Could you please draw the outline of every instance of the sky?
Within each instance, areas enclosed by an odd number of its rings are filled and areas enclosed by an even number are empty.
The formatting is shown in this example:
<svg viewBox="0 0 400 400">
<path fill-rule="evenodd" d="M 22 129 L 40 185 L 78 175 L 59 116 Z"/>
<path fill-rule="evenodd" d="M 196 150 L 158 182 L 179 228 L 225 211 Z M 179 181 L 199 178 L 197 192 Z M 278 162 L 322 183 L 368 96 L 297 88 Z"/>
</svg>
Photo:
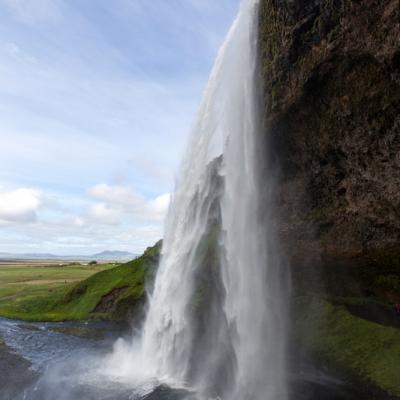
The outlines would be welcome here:
<svg viewBox="0 0 400 400">
<path fill-rule="evenodd" d="M 104 250 L 122 250 L 139 253 L 162 237 L 164 220 L 187 137 L 217 52 L 238 10 L 240 0 L 0 0 L 0 252 L 24 253 L 29 252 L 49 252 L 59 254 L 90 254 Z"/>
</svg>

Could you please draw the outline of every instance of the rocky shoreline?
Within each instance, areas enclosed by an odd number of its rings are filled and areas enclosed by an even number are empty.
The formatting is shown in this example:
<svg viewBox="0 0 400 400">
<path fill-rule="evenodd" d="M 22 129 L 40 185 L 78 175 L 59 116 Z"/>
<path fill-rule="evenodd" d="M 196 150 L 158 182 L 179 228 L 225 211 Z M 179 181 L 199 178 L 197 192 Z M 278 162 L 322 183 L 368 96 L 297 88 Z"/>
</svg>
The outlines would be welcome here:
<svg viewBox="0 0 400 400">
<path fill-rule="evenodd" d="M 11 350 L 0 337 L 0 391 L 2 400 L 14 400 L 19 393 L 25 388 L 32 384 L 39 375 L 31 369 L 31 364 L 26 360 Z"/>
</svg>

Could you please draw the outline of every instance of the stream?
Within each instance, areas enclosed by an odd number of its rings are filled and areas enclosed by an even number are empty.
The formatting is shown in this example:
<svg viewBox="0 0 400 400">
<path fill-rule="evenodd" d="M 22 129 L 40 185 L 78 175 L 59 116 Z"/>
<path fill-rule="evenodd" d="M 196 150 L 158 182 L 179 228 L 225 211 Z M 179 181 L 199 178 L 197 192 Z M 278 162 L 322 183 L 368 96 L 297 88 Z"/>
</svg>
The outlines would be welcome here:
<svg viewBox="0 0 400 400">
<path fill-rule="evenodd" d="M 0 318 L 0 336 L 6 345 L 0 345 L 0 396 L 2 400 L 153 400 L 168 400 L 195 399 L 194 394 L 179 388 L 171 389 L 156 380 L 127 380 L 114 375 L 105 366 L 115 343 L 122 335 L 121 327 L 105 322 L 80 323 L 76 322 L 52 323 L 33 323 Z M 305 363 L 298 372 L 291 374 L 291 400 L 335 400 L 360 399 L 339 380 Z M 136 368 L 141 369 L 139 364 Z"/>
</svg>

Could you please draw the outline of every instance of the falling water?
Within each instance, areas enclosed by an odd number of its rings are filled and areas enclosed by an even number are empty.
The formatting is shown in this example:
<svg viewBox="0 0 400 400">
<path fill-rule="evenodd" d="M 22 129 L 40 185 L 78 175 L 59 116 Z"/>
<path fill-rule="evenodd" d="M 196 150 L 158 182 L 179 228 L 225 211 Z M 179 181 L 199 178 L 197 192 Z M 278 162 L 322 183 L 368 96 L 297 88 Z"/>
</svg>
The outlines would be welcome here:
<svg viewBox="0 0 400 400">
<path fill-rule="evenodd" d="M 272 214 L 273 174 L 267 174 L 268 162 L 268 150 L 262 138 L 264 131 L 259 110 L 259 80 L 257 76 L 257 0 L 243 0 L 239 13 L 220 51 L 209 80 L 184 160 L 167 221 L 162 256 L 140 342 L 135 342 L 136 354 L 132 363 L 141 367 L 147 374 L 172 385 L 193 389 L 199 397 L 209 398 L 219 396 L 225 399 L 277 400 L 286 398 L 284 368 L 285 322 L 283 317 L 285 293 L 284 275 L 277 244 L 273 238 L 269 222 Z"/>
</svg>

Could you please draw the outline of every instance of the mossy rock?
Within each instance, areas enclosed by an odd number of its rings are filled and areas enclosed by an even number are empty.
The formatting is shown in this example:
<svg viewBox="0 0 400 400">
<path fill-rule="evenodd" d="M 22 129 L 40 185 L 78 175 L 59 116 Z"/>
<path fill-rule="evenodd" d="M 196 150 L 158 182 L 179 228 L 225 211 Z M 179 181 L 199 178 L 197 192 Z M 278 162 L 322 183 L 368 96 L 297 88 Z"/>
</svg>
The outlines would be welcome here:
<svg viewBox="0 0 400 400">
<path fill-rule="evenodd" d="M 310 298 L 303 297 L 296 300 L 296 317 L 294 327 L 297 338 L 305 349 L 321 360 L 325 361 L 339 370 L 344 378 L 350 381 L 358 379 L 373 391 L 380 390 L 391 396 L 400 396 L 400 330 L 395 328 L 381 325 L 355 316 L 343 305 L 335 305 L 321 298 L 316 297 Z M 381 399 L 384 397 L 371 397 L 371 399 Z"/>
</svg>

